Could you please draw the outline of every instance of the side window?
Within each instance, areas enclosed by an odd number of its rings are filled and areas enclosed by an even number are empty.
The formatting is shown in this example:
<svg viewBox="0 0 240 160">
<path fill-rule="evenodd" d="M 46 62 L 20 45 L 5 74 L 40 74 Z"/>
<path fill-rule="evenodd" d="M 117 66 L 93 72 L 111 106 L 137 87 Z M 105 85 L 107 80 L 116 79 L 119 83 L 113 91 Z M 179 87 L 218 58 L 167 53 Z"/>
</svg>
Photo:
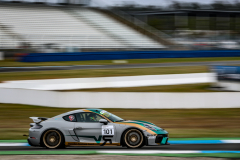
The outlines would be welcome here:
<svg viewBox="0 0 240 160">
<path fill-rule="evenodd" d="M 77 122 L 99 122 L 100 119 L 105 119 L 99 115 L 95 113 L 89 112 L 81 112 L 83 113 L 78 113 L 76 114 Z"/>
<path fill-rule="evenodd" d="M 63 118 L 65 121 L 76 122 L 77 121 L 76 118 L 75 114 L 71 114 L 71 115 L 64 116 Z"/>
</svg>

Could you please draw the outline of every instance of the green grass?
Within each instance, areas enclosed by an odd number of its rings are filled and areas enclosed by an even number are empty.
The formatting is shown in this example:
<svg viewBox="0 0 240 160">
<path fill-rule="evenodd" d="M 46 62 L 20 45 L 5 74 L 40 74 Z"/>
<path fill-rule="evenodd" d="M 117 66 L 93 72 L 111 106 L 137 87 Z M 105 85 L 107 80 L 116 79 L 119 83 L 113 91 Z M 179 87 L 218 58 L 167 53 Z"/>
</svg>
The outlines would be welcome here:
<svg viewBox="0 0 240 160">
<path fill-rule="evenodd" d="M 207 66 L 193 66 L 191 67 L 185 66 L 181 67 L 168 67 L 148 68 L 144 68 L 122 69 L 106 69 L 84 70 L 72 70 L 50 71 L 46 71 L 24 72 L 4 72 L 0 73 L 0 82 L 2 81 L 17 80 L 24 80 L 43 79 L 48 79 L 69 78 L 73 78 L 94 77 L 103 77 L 120 76 L 124 76 L 145 75 L 150 75 L 171 74 L 191 73 L 195 73 L 208 72 L 209 70 Z"/>
<path fill-rule="evenodd" d="M 72 65 L 114 65 L 113 61 L 111 60 L 102 60 L 82 61 L 70 61 L 50 62 L 17 62 L 13 60 L 9 59 L 8 60 L 0 61 L 0 67 L 12 67 L 35 66 L 53 66 Z M 180 62 L 197 62 L 216 61 L 229 61 L 240 60 L 240 57 L 215 57 L 213 58 L 166 58 L 146 59 L 135 59 L 125 60 L 130 64 L 150 63 L 161 63 Z"/>
<path fill-rule="evenodd" d="M 167 130 L 170 134 L 170 138 L 178 138 L 201 137 L 240 137 L 240 130 L 239 126 L 240 122 L 240 108 L 233 108 L 229 109 L 105 109 L 125 119 L 138 120 L 142 120 L 151 122 Z M 52 117 L 65 112 L 73 110 L 72 108 L 58 108 L 44 107 L 24 105 L 10 104 L 0 104 L 0 140 L 19 139 L 27 139 L 21 135 L 28 134 L 29 124 L 33 122 L 29 117 L 33 116 L 40 117 Z"/>
<path fill-rule="evenodd" d="M 218 92 L 210 89 L 211 85 L 210 83 L 204 83 L 202 84 L 193 84 L 175 85 L 170 85 L 156 86 L 138 87 L 134 87 L 116 88 L 106 88 L 88 89 L 70 90 L 63 90 L 60 92 L 72 92 L 76 91 L 83 92 Z"/>
<path fill-rule="evenodd" d="M 154 154 L 129 154 L 125 153 L 121 154 L 113 154 L 115 153 L 111 154 L 110 153 L 105 155 L 117 155 L 134 156 L 153 156 L 168 157 L 206 157 L 223 158 L 240 158 L 240 154 L 238 153 L 197 153 L 181 154 L 170 154 L 166 153 Z M 204 159 L 206 158 L 202 158 Z"/>
</svg>

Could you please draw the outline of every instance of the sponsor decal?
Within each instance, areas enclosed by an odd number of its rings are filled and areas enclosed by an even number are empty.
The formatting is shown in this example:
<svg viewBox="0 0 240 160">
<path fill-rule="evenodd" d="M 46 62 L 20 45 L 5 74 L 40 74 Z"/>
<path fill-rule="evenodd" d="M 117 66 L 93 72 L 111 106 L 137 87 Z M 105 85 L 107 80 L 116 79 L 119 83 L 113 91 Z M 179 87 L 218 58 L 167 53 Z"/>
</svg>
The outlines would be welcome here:
<svg viewBox="0 0 240 160">
<path fill-rule="evenodd" d="M 121 124 L 131 126 L 133 126 L 143 130 L 145 130 L 149 133 L 155 136 L 156 135 L 157 135 L 155 132 L 145 127 L 140 124 L 138 124 L 130 122 L 131 123 L 127 122 L 114 122 L 117 124 Z"/>
<path fill-rule="evenodd" d="M 74 115 L 70 115 L 69 118 L 70 121 L 73 121 L 75 119 Z"/>
<path fill-rule="evenodd" d="M 68 145 L 102 145 L 100 146 L 109 145 L 119 145 L 115 143 L 112 143 L 112 141 L 113 135 L 107 134 L 105 135 L 99 135 L 98 139 L 94 136 L 88 136 L 80 135 L 77 137 L 88 138 L 93 138 L 96 142 L 97 143 L 79 142 L 68 142 Z M 69 136 L 75 136 L 73 135 L 66 135 Z M 81 138 L 80 139 L 81 141 Z"/>
<path fill-rule="evenodd" d="M 82 135 L 78 135 L 78 137 L 86 138 L 93 138 L 96 142 L 98 145 L 101 141 L 102 137 L 102 135 L 98 135 L 100 136 L 98 138 L 94 136 L 88 136 Z M 80 138 L 80 139 L 81 139 L 82 138 Z"/>
<path fill-rule="evenodd" d="M 109 117 L 111 116 L 108 112 L 103 110 L 103 111 L 100 112 L 100 114 L 108 118 Z"/>
<path fill-rule="evenodd" d="M 100 113 L 101 114 L 103 114 L 107 111 L 102 110 Z"/>
<path fill-rule="evenodd" d="M 113 138 L 113 136 L 103 136 L 104 143 L 100 146 L 102 146 L 107 145 L 105 144 L 109 141 L 110 144 L 112 144 L 112 139 L 106 139 L 109 138 Z"/>
</svg>

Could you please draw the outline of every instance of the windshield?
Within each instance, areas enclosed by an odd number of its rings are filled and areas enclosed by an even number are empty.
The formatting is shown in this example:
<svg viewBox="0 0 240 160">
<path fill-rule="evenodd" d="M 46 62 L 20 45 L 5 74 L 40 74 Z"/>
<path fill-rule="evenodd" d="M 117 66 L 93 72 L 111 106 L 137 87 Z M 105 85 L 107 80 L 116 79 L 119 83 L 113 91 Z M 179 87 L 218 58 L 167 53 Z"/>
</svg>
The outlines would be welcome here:
<svg viewBox="0 0 240 160">
<path fill-rule="evenodd" d="M 112 121 L 115 122 L 125 121 L 123 119 L 113 114 L 106 111 L 101 111 L 100 114 L 106 117 Z"/>
</svg>

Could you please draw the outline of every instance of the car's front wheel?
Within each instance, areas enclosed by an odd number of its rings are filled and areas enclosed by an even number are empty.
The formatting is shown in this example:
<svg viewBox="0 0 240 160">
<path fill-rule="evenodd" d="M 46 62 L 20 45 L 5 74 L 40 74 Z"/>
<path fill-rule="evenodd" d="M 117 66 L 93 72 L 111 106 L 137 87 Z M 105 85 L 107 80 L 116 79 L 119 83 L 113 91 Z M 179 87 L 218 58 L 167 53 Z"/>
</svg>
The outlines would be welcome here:
<svg viewBox="0 0 240 160">
<path fill-rule="evenodd" d="M 129 148 L 139 148 L 143 146 L 144 144 L 144 137 L 142 133 L 142 132 L 137 129 L 130 129 L 126 131 L 124 135 L 124 144 Z"/>
<path fill-rule="evenodd" d="M 43 134 L 42 141 L 45 147 L 52 149 L 63 148 L 65 147 L 64 140 L 63 136 L 61 132 L 57 130 L 48 130 Z"/>
</svg>

